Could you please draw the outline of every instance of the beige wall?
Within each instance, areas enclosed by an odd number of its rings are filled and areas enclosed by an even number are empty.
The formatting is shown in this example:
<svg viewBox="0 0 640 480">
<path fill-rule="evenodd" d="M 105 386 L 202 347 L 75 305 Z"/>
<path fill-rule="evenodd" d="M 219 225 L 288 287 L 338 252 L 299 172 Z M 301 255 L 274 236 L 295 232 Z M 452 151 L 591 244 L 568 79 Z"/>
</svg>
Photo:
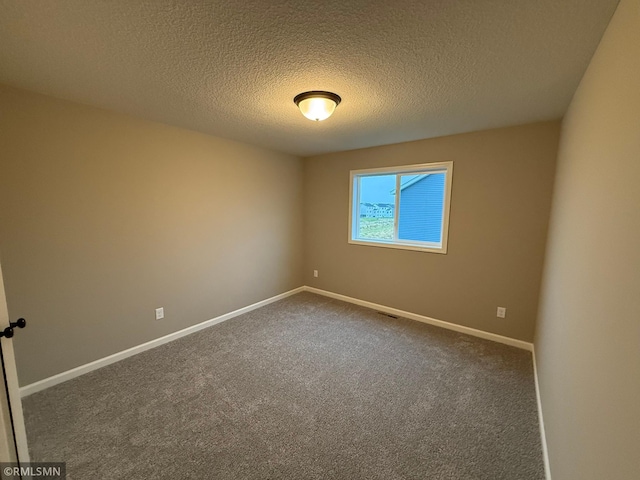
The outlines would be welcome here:
<svg viewBox="0 0 640 480">
<path fill-rule="evenodd" d="M 559 134 L 559 122 L 548 122 L 312 157 L 305 161 L 305 283 L 311 286 L 514 338 L 531 341 L 533 337 Z M 448 250 L 447 255 L 348 244 L 349 170 L 356 169 L 444 161 L 454 161 L 454 168 Z M 496 306 L 507 306 L 507 319 L 496 319 Z M 312 276 L 313 269 L 319 270 L 319 279 Z"/>
<path fill-rule="evenodd" d="M 543 409 L 550 455 L 551 471 L 554 480 L 628 480 L 640 478 L 640 0 L 622 0 L 583 79 L 564 120 L 539 319 L 535 343 Z"/>
<path fill-rule="evenodd" d="M 26 317 L 30 326 L 15 337 L 20 383 L 24 385 L 178 330 L 302 285 L 302 162 L 298 158 L 155 123 L 0 86 L 0 252 L 11 318 Z M 154 308 L 164 306 L 166 319 L 155 321 Z"/>
</svg>

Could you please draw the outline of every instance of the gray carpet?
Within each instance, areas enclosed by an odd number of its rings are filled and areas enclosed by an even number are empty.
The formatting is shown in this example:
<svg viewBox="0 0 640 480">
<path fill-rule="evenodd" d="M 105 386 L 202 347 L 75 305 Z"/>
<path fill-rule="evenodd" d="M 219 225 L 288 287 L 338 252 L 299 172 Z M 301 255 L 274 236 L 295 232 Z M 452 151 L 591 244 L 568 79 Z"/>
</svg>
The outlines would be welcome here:
<svg viewBox="0 0 640 480">
<path fill-rule="evenodd" d="M 33 461 L 66 461 L 70 479 L 381 479 L 440 479 L 533 480 L 544 479 L 536 406 L 531 353 L 404 319 L 389 318 L 371 310 L 308 293 L 302 293 L 25 398 L 24 406 Z"/>
</svg>

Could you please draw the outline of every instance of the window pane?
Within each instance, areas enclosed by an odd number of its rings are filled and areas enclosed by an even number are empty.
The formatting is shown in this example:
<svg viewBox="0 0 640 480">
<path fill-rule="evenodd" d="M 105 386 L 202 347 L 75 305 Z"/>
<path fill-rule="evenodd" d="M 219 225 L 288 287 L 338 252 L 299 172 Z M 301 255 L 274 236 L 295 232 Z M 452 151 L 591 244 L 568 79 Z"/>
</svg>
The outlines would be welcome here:
<svg viewBox="0 0 640 480">
<path fill-rule="evenodd" d="M 402 240 L 430 242 L 438 243 L 442 242 L 442 227 L 445 185 L 445 172 L 436 172 L 438 173 L 401 175 L 400 182 L 400 192 L 398 238 Z"/>
<path fill-rule="evenodd" d="M 395 194 L 396 174 L 392 175 L 386 175 L 364 176 L 360 177 L 359 202 L 359 215 L 357 233 L 357 238 L 361 239 L 394 240 Z"/>
</svg>

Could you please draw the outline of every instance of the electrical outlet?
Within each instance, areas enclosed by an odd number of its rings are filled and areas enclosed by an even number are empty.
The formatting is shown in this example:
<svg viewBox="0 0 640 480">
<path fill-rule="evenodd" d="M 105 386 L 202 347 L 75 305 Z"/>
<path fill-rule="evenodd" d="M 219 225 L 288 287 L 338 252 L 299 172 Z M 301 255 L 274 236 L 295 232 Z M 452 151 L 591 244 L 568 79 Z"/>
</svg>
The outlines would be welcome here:
<svg viewBox="0 0 640 480">
<path fill-rule="evenodd" d="M 506 308 L 504 307 L 498 307 L 497 310 L 497 317 L 500 318 L 506 318 Z"/>
<path fill-rule="evenodd" d="M 314 270 L 313 273 L 314 277 L 316 277 L 317 279 L 318 275 L 319 277 L 318 270 Z"/>
<path fill-rule="evenodd" d="M 156 320 L 159 320 L 164 318 L 164 308 L 162 307 L 158 308 L 156 308 L 155 311 Z"/>
</svg>

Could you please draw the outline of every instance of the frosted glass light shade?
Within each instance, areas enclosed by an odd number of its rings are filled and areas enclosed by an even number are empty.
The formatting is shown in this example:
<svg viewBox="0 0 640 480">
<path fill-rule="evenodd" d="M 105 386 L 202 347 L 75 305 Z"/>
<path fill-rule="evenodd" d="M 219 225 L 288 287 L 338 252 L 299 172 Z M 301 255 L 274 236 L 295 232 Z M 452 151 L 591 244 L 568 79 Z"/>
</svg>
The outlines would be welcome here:
<svg viewBox="0 0 640 480">
<path fill-rule="evenodd" d="M 301 101 L 298 105 L 302 114 L 308 119 L 316 121 L 321 121 L 331 116 L 335 109 L 336 105 L 332 100 L 321 98 L 309 98 Z"/>
<path fill-rule="evenodd" d="M 318 91 L 313 91 L 309 92 L 305 92 L 298 95 L 294 98 L 294 102 L 299 108 L 302 114 L 307 118 L 314 121 L 321 121 L 331 116 L 335 110 L 336 106 L 340 103 L 341 99 L 339 96 L 330 92 Z"/>
</svg>

